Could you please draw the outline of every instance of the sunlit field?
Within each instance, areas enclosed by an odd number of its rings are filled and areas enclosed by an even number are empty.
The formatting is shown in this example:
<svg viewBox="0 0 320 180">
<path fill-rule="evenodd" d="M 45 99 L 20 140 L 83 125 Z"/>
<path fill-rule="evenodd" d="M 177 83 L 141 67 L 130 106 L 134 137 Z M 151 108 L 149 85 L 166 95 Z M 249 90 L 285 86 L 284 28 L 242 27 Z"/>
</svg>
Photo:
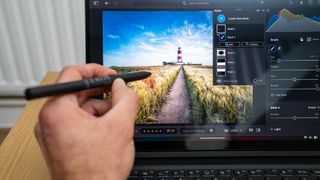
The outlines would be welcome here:
<svg viewBox="0 0 320 180">
<path fill-rule="evenodd" d="M 184 65 L 182 69 L 185 75 L 186 87 L 189 94 L 192 119 L 192 124 L 226 124 L 245 123 L 248 118 L 252 117 L 253 101 L 253 91 L 252 86 L 248 85 L 238 86 L 227 86 L 213 85 L 213 77 L 212 66 L 198 66 Z M 170 90 L 176 79 L 181 66 L 148 66 L 146 67 L 111 67 L 120 73 L 124 73 L 134 71 L 148 71 L 152 73 L 152 76 L 144 80 L 135 82 L 129 83 L 129 87 L 135 90 L 139 98 L 140 108 L 136 121 L 136 124 L 157 124 L 157 116 L 160 112 L 162 106 L 166 101 Z"/>
<path fill-rule="evenodd" d="M 213 86 L 213 74 L 211 66 L 184 66 L 183 68 L 186 76 L 187 86 L 192 104 L 193 114 L 193 119 L 195 124 L 226 123 L 245 123 L 246 119 L 252 114 L 253 91 L 252 86 L 216 86 L 218 85 Z"/>
<path fill-rule="evenodd" d="M 140 81 L 129 83 L 129 87 L 133 88 L 136 92 L 139 98 L 140 108 L 136 121 L 136 124 L 145 124 L 156 123 L 156 116 L 159 112 L 162 105 L 166 99 L 167 94 L 175 80 L 180 69 L 180 66 L 151 66 L 147 67 L 111 67 L 119 73 L 124 73 L 134 71 L 148 71 L 152 73 L 152 76 L 142 81 Z"/>
</svg>

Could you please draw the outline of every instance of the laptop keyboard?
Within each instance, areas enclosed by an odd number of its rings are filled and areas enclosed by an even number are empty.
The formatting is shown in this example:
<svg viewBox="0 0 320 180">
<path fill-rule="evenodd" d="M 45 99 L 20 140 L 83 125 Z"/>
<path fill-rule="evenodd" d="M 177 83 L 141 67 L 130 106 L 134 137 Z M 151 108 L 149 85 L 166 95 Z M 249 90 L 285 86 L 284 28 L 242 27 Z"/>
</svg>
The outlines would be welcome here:
<svg viewBox="0 0 320 180">
<path fill-rule="evenodd" d="M 128 180 L 320 180 L 320 170 L 290 169 L 284 170 L 270 169 L 264 170 L 258 169 L 252 170 L 248 170 L 244 169 L 238 170 L 225 169 L 221 170 L 205 169 L 200 170 L 198 169 L 192 170 L 133 170 L 129 176 Z"/>
</svg>

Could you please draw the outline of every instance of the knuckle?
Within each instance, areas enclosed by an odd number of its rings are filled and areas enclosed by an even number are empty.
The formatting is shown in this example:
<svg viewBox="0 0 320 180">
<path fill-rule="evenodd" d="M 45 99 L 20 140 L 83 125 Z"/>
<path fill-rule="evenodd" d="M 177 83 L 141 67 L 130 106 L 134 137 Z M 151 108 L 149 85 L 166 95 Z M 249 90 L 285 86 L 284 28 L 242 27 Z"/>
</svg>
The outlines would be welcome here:
<svg viewBox="0 0 320 180">
<path fill-rule="evenodd" d="M 73 70 L 75 66 L 69 65 L 67 66 L 65 66 L 62 70 L 62 72 L 66 72 L 71 71 Z"/>
<path fill-rule="evenodd" d="M 51 105 L 45 104 L 43 108 L 41 110 L 39 114 L 39 123 L 45 127 L 50 127 L 55 124 L 53 116 L 55 116 L 56 111 L 49 106 Z"/>
<path fill-rule="evenodd" d="M 39 114 L 39 120 L 42 121 L 43 121 L 49 118 L 50 116 L 50 109 L 45 105 L 41 110 Z"/>
<path fill-rule="evenodd" d="M 93 66 L 97 66 L 97 67 L 102 65 L 95 63 L 88 63 L 88 65 Z"/>
</svg>

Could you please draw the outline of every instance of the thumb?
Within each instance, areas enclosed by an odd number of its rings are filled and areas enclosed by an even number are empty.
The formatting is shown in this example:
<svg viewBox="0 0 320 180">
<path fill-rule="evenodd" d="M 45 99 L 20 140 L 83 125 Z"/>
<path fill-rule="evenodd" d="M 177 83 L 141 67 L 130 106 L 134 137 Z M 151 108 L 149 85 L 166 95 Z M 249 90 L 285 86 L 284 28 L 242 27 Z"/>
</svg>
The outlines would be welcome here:
<svg viewBox="0 0 320 180">
<path fill-rule="evenodd" d="M 138 110 L 138 98 L 135 92 L 127 87 L 125 83 L 122 79 L 116 79 L 113 83 L 111 91 L 112 97 L 112 106 L 111 110 L 107 113 L 104 115 L 108 116 L 111 121 L 128 121 L 134 124 Z"/>
<path fill-rule="evenodd" d="M 123 97 L 127 95 L 129 89 L 128 88 L 123 80 L 124 79 L 117 78 L 119 79 L 117 79 L 113 82 L 111 91 L 112 97 L 112 104 L 113 106 L 120 102 L 123 98 Z"/>
</svg>

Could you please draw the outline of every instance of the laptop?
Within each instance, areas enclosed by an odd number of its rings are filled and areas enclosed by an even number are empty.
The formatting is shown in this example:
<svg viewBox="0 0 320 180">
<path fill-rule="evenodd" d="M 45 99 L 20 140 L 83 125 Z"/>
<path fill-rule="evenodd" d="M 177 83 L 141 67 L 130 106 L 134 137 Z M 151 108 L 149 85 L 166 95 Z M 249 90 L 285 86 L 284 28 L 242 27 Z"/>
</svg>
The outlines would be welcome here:
<svg viewBox="0 0 320 180">
<path fill-rule="evenodd" d="M 135 134 L 136 157 L 135 164 L 129 179 L 175 179 L 254 180 L 320 180 L 320 80 L 320 1 L 315 0 L 136 0 L 86 0 L 86 55 L 87 63 L 98 63 L 116 70 L 120 73 L 135 71 L 152 71 L 152 76 L 145 80 L 127 84 L 139 94 L 140 109 L 136 119 Z"/>
</svg>

